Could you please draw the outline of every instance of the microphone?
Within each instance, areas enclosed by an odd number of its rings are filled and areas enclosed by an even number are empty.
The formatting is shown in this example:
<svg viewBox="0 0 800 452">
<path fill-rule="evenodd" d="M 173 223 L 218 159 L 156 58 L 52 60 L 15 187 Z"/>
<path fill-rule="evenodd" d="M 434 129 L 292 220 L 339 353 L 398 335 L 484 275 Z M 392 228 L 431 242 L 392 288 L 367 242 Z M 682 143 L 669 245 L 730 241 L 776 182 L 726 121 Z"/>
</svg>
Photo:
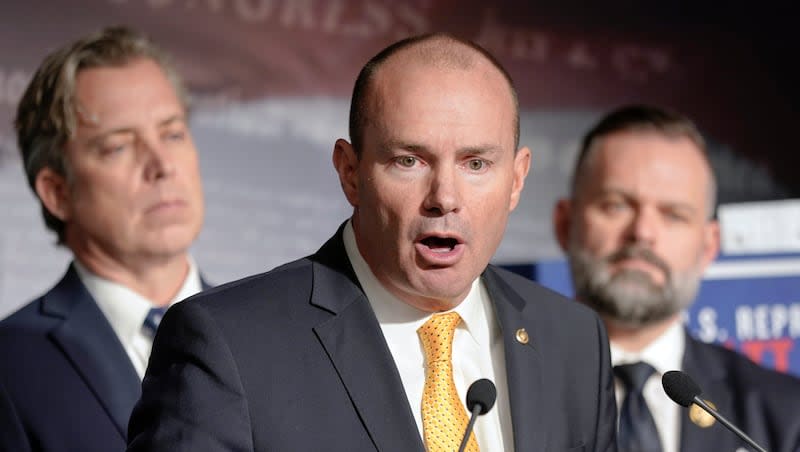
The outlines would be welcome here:
<svg viewBox="0 0 800 452">
<path fill-rule="evenodd" d="M 723 425 L 759 452 L 768 452 L 720 414 L 699 397 L 702 392 L 699 386 L 686 374 L 680 371 L 668 371 L 662 377 L 662 385 L 667 396 L 681 406 L 688 407 L 694 403 L 715 418 Z"/>
<path fill-rule="evenodd" d="M 474 423 L 478 415 L 486 414 L 493 406 L 496 400 L 496 387 L 489 379 L 479 379 L 472 383 L 468 390 L 466 400 L 467 406 L 471 413 L 470 419 L 464 434 L 461 444 L 459 448 L 459 452 L 464 451 L 470 435 L 473 429 Z"/>
</svg>

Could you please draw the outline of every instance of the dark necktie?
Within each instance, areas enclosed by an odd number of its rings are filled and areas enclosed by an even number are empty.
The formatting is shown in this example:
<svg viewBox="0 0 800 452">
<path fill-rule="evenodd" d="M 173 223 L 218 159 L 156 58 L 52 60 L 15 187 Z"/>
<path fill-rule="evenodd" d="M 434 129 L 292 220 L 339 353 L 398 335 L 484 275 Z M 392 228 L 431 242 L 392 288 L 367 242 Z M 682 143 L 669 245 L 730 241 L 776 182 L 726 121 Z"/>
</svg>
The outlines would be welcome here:
<svg viewBox="0 0 800 452">
<path fill-rule="evenodd" d="M 163 307 L 155 307 L 150 309 L 144 321 L 143 326 L 146 331 L 152 336 L 154 336 L 160 322 L 162 318 L 168 307 L 167 305 Z"/>
<path fill-rule="evenodd" d="M 643 395 L 643 388 L 648 378 L 657 371 L 644 361 L 631 364 L 619 365 L 614 367 L 614 373 L 620 379 L 626 390 L 626 394 L 620 412 L 618 442 L 620 452 L 662 452 L 658 433 L 655 423 Z"/>
</svg>

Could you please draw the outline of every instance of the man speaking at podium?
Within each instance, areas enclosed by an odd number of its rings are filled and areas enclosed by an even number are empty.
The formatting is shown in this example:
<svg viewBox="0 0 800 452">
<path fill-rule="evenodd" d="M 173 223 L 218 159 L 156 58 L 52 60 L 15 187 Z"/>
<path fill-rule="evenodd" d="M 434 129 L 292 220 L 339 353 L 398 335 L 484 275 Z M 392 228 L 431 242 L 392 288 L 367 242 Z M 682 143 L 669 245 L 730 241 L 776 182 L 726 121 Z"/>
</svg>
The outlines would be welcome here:
<svg viewBox="0 0 800 452">
<path fill-rule="evenodd" d="M 554 211 L 557 238 L 569 257 L 576 297 L 599 312 L 608 329 L 620 408 L 619 449 L 624 452 L 694 452 L 743 450 L 746 444 L 695 406 L 687 412 L 671 401 L 662 389 L 661 376 L 669 370 L 682 370 L 699 383 L 703 398 L 711 401 L 722 414 L 771 452 L 800 452 L 800 383 L 796 378 L 763 369 L 738 353 L 691 338 L 683 328 L 682 312 L 695 298 L 703 272 L 716 256 L 719 244 L 718 224 L 713 218 L 716 194 L 714 175 L 706 154 L 705 140 L 688 117 L 656 107 L 633 105 L 617 109 L 600 120 L 584 139 L 573 174 L 570 199 L 561 200 Z"/>
<path fill-rule="evenodd" d="M 430 35 L 397 42 L 377 55 L 362 70 L 356 82 L 351 105 L 350 142 L 337 140 L 332 159 L 346 198 L 353 207 L 353 215 L 316 254 L 265 273 L 223 286 L 175 307 L 164 317 L 130 428 L 129 451 L 456 451 L 468 422 L 463 400 L 470 383 L 479 378 L 491 378 L 498 387 L 497 407 L 479 419 L 466 449 L 472 451 L 615 451 L 615 404 L 606 335 L 594 312 L 488 263 L 502 239 L 509 213 L 516 207 L 530 164 L 530 150 L 518 147 L 519 125 L 516 97 L 509 76 L 491 56 L 475 45 L 444 35 Z"/>
</svg>

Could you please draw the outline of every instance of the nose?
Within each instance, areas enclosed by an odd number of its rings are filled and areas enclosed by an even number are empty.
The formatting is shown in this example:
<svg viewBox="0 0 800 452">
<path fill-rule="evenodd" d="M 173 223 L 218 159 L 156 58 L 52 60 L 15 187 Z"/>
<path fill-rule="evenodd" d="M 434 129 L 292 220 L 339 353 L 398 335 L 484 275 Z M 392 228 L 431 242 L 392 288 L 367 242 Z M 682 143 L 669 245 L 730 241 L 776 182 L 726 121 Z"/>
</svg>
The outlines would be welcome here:
<svg viewBox="0 0 800 452">
<path fill-rule="evenodd" d="M 145 178 L 149 181 L 155 181 L 173 176 L 176 167 L 175 162 L 175 156 L 171 149 L 156 136 L 141 139 L 141 150 L 144 161 Z"/>
<path fill-rule="evenodd" d="M 460 208 L 461 198 L 456 169 L 444 168 L 439 168 L 430 173 L 430 180 L 427 194 L 423 204 L 425 211 L 432 215 L 441 216 L 453 212 L 457 212 Z"/>
<path fill-rule="evenodd" d="M 659 220 L 658 213 L 653 209 L 643 206 L 636 210 L 631 222 L 629 229 L 629 240 L 635 243 L 653 245 L 658 235 L 659 227 Z"/>
</svg>

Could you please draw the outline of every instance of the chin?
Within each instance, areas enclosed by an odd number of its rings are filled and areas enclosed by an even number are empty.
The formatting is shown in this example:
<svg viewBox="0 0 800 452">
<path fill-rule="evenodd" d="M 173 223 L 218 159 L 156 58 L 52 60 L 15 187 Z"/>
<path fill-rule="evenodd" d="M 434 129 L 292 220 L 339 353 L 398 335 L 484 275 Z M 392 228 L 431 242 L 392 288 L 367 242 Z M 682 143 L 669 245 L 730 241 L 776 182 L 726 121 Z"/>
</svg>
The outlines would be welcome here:
<svg viewBox="0 0 800 452">
<path fill-rule="evenodd" d="M 428 304 L 435 306 L 441 311 L 451 309 L 457 306 L 466 298 L 471 288 L 471 280 L 470 283 L 463 285 L 454 283 L 441 286 L 430 286 L 426 287 L 425 296 Z M 454 290 L 453 287 L 461 287 L 463 290 Z"/>
<path fill-rule="evenodd" d="M 164 234 L 151 240 L 147 240 L 146 247 L 151 250 L 152 253 L 168 257 L 180 254 L 186 253 L 193 242 L 197 234 L 195 233 L 184 232 L 179 234 Z"/>
<path fill-rule="evenodd" d="M 449 298 L 436 296 L 430 297 L 425 297 L 419 296 L 414 298 L 413 303 L 407 303 L 418 309 L 427 312 L 439 312 L 448 311 L 454 308 L 460 304 L 461 301 L 457 302 Z"/>
</svg>

